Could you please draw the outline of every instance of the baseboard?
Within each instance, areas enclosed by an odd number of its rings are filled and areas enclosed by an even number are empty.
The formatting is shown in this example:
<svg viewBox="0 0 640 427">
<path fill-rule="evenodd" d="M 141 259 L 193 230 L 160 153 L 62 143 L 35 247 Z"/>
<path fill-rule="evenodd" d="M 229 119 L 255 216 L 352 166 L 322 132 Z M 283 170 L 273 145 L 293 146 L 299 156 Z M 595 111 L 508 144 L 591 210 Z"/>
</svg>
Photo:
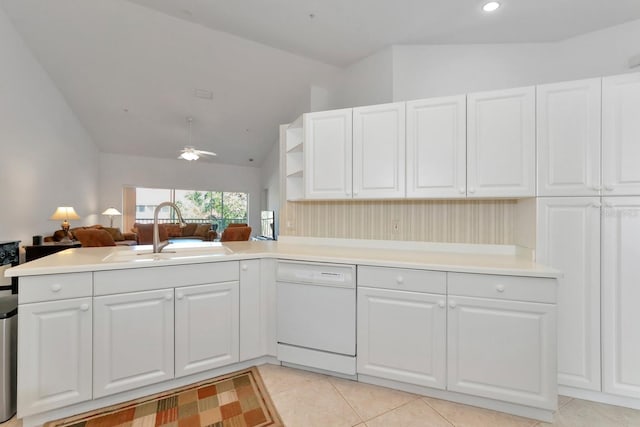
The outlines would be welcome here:
<svg viewBox="0 0 640 427">
<path fill-rule="evenodd" d="M 599 391 L 587 390 L 571 387 L 558 385 L 558 393 L 561 395 L 579 399 L 597 402 L 617 406 L 625 407 L 640 410 L 640 399 L 614 395 Z"/>
</svg>

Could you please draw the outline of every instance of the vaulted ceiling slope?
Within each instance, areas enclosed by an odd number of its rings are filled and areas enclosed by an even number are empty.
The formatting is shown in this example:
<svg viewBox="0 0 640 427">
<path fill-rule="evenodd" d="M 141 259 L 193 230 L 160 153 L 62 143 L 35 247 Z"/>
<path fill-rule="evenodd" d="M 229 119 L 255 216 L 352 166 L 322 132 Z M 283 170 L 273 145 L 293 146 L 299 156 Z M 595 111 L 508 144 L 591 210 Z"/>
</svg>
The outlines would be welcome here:
<svg viewBox="0 0 640 427">
<path fill-rule="evenodd" d="M 308 106 L 309 86 L 333 77 L 338 68 L 185 21 L 124 0 L 1 0 L 0 4 L 35 55 L 63 94 L 102 152 L 165 158 L 175 158 L 188 141 L 187 115 L 193 117 L 192 144 L 198 148 L 218 153 L 213 162 L 258 167 L 278 138 L 278 124 L 290 122 Z M 195 88 L 211 91 L 212 99 L 194 97 Z"/>
<path fill-rule="evenodd" d="M 187 117 L 193 117 L 192 146 L 219 154 L 213 162 L 259 166 L 277 139 L 278 124 L 288 122 L 309 108 L 310 85 L 334 87 L 342 78 L 345 66 L 393 44 L 476 43 L 505 43 L 557 41 L 568 37 L 640 18 L 640 0 L 501 0 L 502 7 L 490 17 L 480 11 L 483 0 L 133 0 L 0 0 L 1 6 L 67 100 L 102 152 L 174 159 L 188 142 Z M 193 96 L 197 88 L 211 93 L 211 99 Z"/>
<path fill-rule="evenodd" d="M 335 65 L 345 66 L 393 44 L 429 44 L 514 43 L 553 42 L 640 18 L 640 0 L 500 0 L 501 7 L 489 16 L 480 9 L 487 0 L 241 0 L 232 1 L 214 0 L 129 0 L 176 17 Z"/>
</svg>

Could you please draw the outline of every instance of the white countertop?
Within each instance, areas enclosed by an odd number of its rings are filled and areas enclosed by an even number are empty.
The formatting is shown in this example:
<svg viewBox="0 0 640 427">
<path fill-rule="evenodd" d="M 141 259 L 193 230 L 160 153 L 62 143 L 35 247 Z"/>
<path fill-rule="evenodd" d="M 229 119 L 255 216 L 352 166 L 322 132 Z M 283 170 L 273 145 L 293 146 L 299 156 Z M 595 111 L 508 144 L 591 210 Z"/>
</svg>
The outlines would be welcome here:
<svg viewBox="0 0 640 427">
<path fill-rule="evenodd" d="M 386 248 L 367 247 L 367 241 L 361 241 L 363 246 L 319 243 L 313 239 L 306 239 L 311 243 L 301 243 L 299 238 L 294 241 L 252 241 L 246 242 L 206 243 L 194 245 L 168 245 L 157 259 L 153 259 L 151 246 L 85 248 L 72 248 L 5 270 L 6 277 L 42 275 L 63 273 L 141 268 L 263 258 L 271 258 L 306 261 L 341 263 L 459 272 L 559 278 L 561 272 L 512 253 L 487 250 L 487 246 L 478 245 L 477 251 L 451 249 L 451 245 L 445 246 L 432 245 L 426 250 L 408 244 L 409 249 L 397 249 L 397 243 Z M 464 249 L 473 245 L 459 245 Z"/>
</svg>

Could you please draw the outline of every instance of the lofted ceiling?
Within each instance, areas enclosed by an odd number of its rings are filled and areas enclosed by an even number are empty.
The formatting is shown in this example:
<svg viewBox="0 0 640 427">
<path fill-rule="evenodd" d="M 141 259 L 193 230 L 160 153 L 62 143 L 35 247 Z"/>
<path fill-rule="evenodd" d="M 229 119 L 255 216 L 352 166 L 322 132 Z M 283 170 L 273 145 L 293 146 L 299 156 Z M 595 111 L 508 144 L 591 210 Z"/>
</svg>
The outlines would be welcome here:
<svg viewBox="0 0 640 427">
<path fill-rule="evenodd" d="M 640 18 L 640 0 L 502 0 L 503 7 L 490 16 L 480 11 L 483 1 L 475 0 L 77 0 L 0 0 L 1 6 L 103 152 L 166 158 L 176 157 L 179 150 L 189 143 L 186 117 L 193 117 L 192 146 L 219 154 L 213 162 L 259 166 L 277 139 L 279 124 L 289 122 L 308 107 L 309 85 L 334 81 L 346 66 L 392 44 L 493 43 L 550 42 Z"/>
</svg>

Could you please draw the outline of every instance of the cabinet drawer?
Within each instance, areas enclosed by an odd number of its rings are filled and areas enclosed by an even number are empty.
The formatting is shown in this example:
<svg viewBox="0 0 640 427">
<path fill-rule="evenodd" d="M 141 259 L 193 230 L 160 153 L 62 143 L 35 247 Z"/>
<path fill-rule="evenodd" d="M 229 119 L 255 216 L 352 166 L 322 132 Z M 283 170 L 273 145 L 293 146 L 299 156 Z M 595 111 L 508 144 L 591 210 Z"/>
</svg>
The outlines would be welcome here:
<svg viewBox="0 0 640 427">
<path fill-rule="evenodd" d="M 479 297 L 549 303 L 556 303 L 556 288 L 557 284 L 556 279 L 482 274 L 452 273 L 448 273 L 448 294 L 453 295 Z"/>
<path fill-rule="evenodd" d="M 58 274 L 38 276 L 27 276 L 19 278 L 19 303 L 22 304 L 36 302 L 58 300 L 91 296 L 93 291 L 92 286 L 92 272 L 84 272 L 80 273 Z"/>
<path fill-rule="evenodd" d="M 358 266 L 357 284 L 361 286 L 418 292 L 437 293 L 446 294 L 446 272 L 396 268 L 364 266 Z"/>
</svg>

